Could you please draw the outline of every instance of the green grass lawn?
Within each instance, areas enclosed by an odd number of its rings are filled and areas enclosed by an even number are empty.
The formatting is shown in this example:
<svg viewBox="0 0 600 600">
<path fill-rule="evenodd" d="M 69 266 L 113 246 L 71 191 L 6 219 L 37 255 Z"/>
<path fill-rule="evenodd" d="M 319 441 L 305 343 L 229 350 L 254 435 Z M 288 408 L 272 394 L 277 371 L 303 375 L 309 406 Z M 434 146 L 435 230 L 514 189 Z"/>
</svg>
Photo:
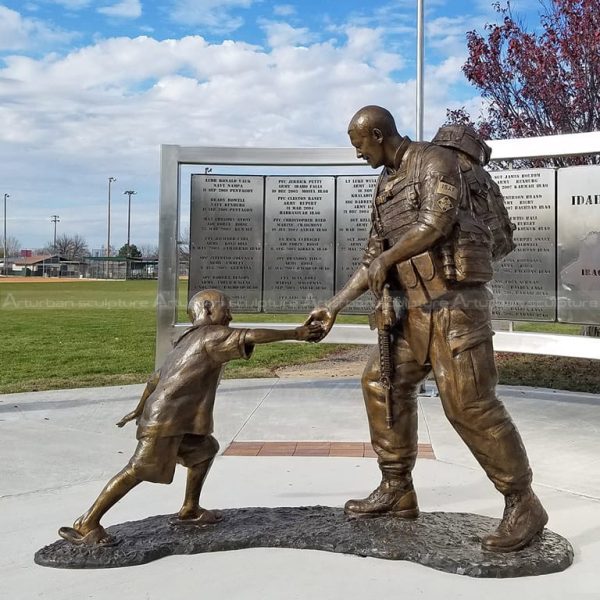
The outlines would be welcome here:
<svg viewBox="0 0 600 600">
<path fill-rule="evenodd" d="M 6 392 L 139 382 L 152 370 L 155 337 L 155 312 L 152 299 L 156 291 L 156 281 L 130 282 L 114 282 L 78 281 L 65 283 L 0 283 L 0 324 L 3 336 L 0 382 L 0 391 Z"/>
<path fill-rule="evenodd" d="M 580 335 L 582 330 L 582 325 L 576 325 L 563 323 L 543 322 L 514 322 L 514 331 L 544 333 L 570 335 Z"/>
<path fill-rule="evenodd" d="M 154 360 L 156 317 L 155 301 L 157 281 L 81 281 L 50 283 L 29 281 L 25 283 L 0 283 L 0 330 L 2 334 L 0 353 L 0 393 L 65 388 L 125 384 L 143 382 L 153 370 Z M 228 368 L 226 376 L 247 377 L 272 375 L 273 369 L 286 364 L 297 364 L 313 361 L 339 349 L 336 345 L 292 344 L 275 344 L 257 348 L 251 361 L 234 361 Z M 234 315 L 237 321 L 267 321 L 302 322 L 303 315 L 253 315 Z M 185 311 L 187 283 L 182 281 L 180 289 L 180 321 L 186 320 Z M 364 322 L 364 317 L 345 317 L 343 321 Z"/>
<path fill-rule="evenodd" d="M 156 281 L 93 281 L 4 283 L 0 281 L 0 329 L 2 336 L 0 347 L 0 393 L 78 387 L 142 383 L 153 370 L 156 326 L 155 312 Z M 501 382 L 506 383 L 600 392 L 600 372 L 595 361 L 525 355 L 507 354 L 499 356 Z M 233 361 L 227 368 L 225 377 L 253 377 L 272 376 L 275 369 L 281 366 L 311 362 L 339 350 L 342 346 L 329 344 L 272 344 L 258 347 L 251 361 Z M 516 330 L 574 334 L 580 333 L 580 326 L 546 323 L 516 323 Z M 301 322 L 305 315 L 285 315 L 237 314 L 235 321 L 276 322 Z M 182 281 L 180 291 L 180 320 L 184 322 L 187 282 Z M 366 323 L 365 316 L 340 316 L 338 323 Z"/>
</svg>

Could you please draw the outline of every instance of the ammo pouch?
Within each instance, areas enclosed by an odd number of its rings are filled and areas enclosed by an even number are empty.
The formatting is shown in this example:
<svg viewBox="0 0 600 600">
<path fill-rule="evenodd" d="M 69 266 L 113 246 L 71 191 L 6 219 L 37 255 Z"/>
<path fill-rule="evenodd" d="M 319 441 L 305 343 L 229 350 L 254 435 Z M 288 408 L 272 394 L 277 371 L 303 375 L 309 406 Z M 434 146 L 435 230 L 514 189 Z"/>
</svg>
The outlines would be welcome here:
<svg viewBox="0 0 600 600">
<path fill-rule="evenodd" d="M 471 284 L 488 283 L 493 277 L 493 270 L 491 260 L 491 246 L 492 242 L 489 230 L 484 224 L 477 221 L 469 212 L 462 210 L 459 214 L 459 219 L 453 235 L 455 280 L 462 283 Z"/>
</svg>

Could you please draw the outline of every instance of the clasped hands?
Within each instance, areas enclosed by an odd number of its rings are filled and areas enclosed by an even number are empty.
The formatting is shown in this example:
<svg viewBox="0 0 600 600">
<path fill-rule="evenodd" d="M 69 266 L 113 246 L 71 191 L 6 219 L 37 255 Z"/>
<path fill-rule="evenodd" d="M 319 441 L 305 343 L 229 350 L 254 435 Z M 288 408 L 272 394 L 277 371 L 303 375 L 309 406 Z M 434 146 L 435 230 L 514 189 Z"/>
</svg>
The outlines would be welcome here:
<svg viewBox="0 0 600 600">
<path fill-rule="evenodd" d="M 386 283 L 387 274 L 391 266 L 388 262 L 385 255 L 383 254 L 373 260 L 369 265 L 367 275 L 369 288 L 376 297 L 380 299 L 383 293 L 383 289 Z M 321 327 L 321 332 L 316 340 L 312 339 L 309 341 L 321 341 L 329 332 L 333 326 L 337 315 L 337 311 L 332 310 L 329 306 L 325 305 L 315 307 L 303 325 L 309 325 L 319 323 Z"/>
<path fill-rule="evenodd" d="M 310 320 L 295 329 L 296 338 L 298 341 L 317 342 L 324 338 L 323 326 L 320 322 Z"/>
</svg>

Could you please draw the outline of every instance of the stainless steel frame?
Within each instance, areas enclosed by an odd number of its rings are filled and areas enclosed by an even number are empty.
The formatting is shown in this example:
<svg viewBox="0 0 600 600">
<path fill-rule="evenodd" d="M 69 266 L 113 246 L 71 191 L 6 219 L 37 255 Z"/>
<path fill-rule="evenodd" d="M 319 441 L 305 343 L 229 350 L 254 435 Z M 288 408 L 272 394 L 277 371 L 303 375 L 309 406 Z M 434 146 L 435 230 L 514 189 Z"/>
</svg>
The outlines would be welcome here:
<svg viewBox="0 0 600 600">
<path fill-rule="evenodd" d="M 358 160 L 352 148 L 237 148 L 215 147 L 186 147 L 175 145 L 162 145 L 161 150 L 160 216 L 159 233 L 159 268 L 157 312 L 156 367 L 160 366 L 171 345 L 176 330 L 186 325 L 177 323 L 178 300 L 178 250 L 177 246 L 180 209 L 181 165 L 300 166 L 324 167 L 331 166 L 357 166 L 365 164 Z M 489 142 L 493 150 L 492 160 L 501 160 L 593 154 L 600 154 L 600 132 Z M 495 344 L 496 350 L 600 359 L 600 340 L 573 336 L 504 332 L 496 334 Z M 332 343 L 374 343 L 375 339 L 367 326 L 353 325 L 336 325 L 325 341 Z M 275 325 L 280 328 L 290 325 Z"/>
<path fill-rule="evenodd" d="M 364 162 L 357 159 L 353 148 L 316 148 L 312 149 L 195 147 L 186 147 L 175 145 L 161 145 L 161 168 L 159 230 L 159 266 L 157 312 L 157 330 L 155 364 L 159 367 L 171 346 L 177 322 L 178 300 L 178 262 L 177 241 L 179 237 L 180 196 L 181 180 L 180 175 L 182 165 L 200 165 L 281 166 L 364 166 Z"/>
</svg>

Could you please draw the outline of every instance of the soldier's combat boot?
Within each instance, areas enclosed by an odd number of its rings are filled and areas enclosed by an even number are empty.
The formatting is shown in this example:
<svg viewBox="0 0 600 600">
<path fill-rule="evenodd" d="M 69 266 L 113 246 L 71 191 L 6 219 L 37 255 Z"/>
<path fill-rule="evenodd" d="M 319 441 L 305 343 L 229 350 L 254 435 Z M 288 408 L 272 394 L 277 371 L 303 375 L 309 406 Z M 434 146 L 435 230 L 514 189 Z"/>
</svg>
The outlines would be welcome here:
<svg viewBox="0 0 600 600">
<path fill-rule="evenodd" d="M 416 495 L 412 483 L 407 484 L 404 482 L 384 479 L 381 483 L 367 498 L 350 500 L 345 505 L 344 510 L 345 514 L 352 518 L 363 518 L 389 515 L 407 519 L 415 519 L 420 515 Z"/>
<path fill-rule="evenodd" d="M 542 532 L 548 520 L 548 516 L 541 503 L 529 486 L 523 493 L 505 495 L 505 508 L 502 520 L 495 532 L 485 537 L 482 541 L 482 549 L 498 552 L 511 552 L 519 550 L 528 545 L 536 535 Z"/>
</svg>

